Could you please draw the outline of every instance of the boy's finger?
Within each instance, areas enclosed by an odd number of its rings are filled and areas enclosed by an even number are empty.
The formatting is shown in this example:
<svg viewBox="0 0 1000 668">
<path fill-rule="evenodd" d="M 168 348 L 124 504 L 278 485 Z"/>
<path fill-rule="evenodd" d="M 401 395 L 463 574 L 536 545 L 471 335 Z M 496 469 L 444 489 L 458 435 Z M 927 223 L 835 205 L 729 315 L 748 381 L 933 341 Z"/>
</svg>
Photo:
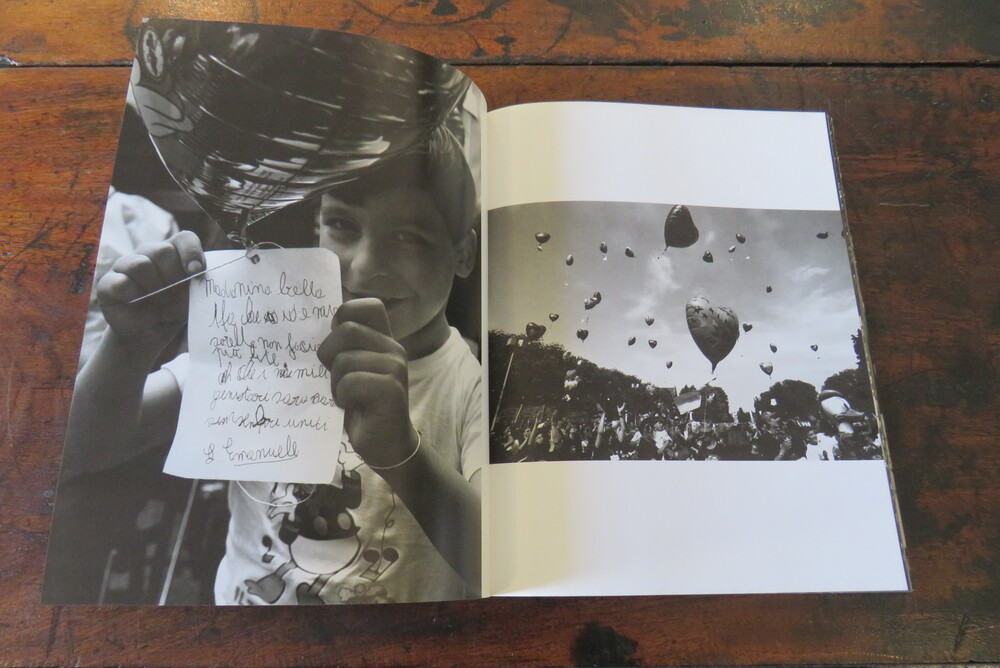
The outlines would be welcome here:
<svg viewBox="0 0 1000 668">
<path fill-rule="evenodd" d="M 136 254 L 148 257 L 159 274 L 159 284 L 156 288 L 168 285 L 181 279 L 187 275 L 183 267 L 176 248 L 168 242 L 141 244 L 136 250 Z"/>
<path fill-rule="evenodd" d="M 346 410 L 359 409 L 368 409 L 381 407 L 384 412 L 381 417 L 392 417 L 393 408 L 400 409 L 405 406 L 405 393 L 399 396 L 393 391 L 399 388 L 394 380 L 388 376 L 366 372 L 358 371 L 349 374 L 341 378 L 333 388 L 335 399 L 338 405 Z"/>
<path fill-rule="evenodd" d="M 195 233 L 185 230 L 178 233 L 169 239 L 170 243 L 175 247 L 181 265 L 184 269 L 186 275 L 193 274 L 203 270 L 206 265 L 203 248 L 199 238 Z"/>
<path fill-rule="evenodd" d="M 342 304 L 338 309 L 334 317 L 333 326 L 336 330 L 338 324 L 353 322 L 365 325 L 380 333 L 390 337 L 392 336 L 386 309 L 382 301 L 376 298 L 369 297 L 350 300 Z"/>
<path fill-rule="evenodd" d="M 329 368 L 335 357 L 343 352 L 356 350 L 377 353 L 397 355 L 402 361 L 406 359 L 405 352 L 401 345 L 389 336 L 374 329 L 364 324 L 352 321 L 348 321 L 339 324 L 335 322 L 333 331 L 325 338 L 317 352 L 320 361 Z"/>
<path fill-rule="evenodd" d="M 341 351 L 333 360 L 330 369 L 332 386 L 336 386 L 340 379 L 353 372 L 366 372 L 395 378 L 400 384 L 406 386 L 407 370 L 405 361 L 398 356 L 359 350 Z"/>
<path fill-rule="evenodd" d="M 153 261 L 148 255 L 140 254 L 131 254 L 120 258 L 111 266 L 113 271 L 125 276 L 139 288 L 141 294 L 145 294 L 163 286 L 163 278 Z"/>
</svg>

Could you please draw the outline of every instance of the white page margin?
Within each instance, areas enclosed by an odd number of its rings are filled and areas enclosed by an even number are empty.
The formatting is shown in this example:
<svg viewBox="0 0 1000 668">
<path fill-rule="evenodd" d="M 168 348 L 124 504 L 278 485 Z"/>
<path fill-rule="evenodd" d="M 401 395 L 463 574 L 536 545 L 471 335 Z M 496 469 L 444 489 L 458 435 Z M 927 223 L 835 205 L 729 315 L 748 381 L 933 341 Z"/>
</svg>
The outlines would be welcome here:
<svg viewBox="0 0 1000 668">
<path fill-rule="evenodd" d="M 788 112 L 724 110 L 597 102 L 519 104 L 489 112 L 488 157 L 490 177 L 489 208 L 548 201 L 668 202 L 721 207 L 802 210 L 840 210 L 825 114 L 816 112 Z"/>
</svg>

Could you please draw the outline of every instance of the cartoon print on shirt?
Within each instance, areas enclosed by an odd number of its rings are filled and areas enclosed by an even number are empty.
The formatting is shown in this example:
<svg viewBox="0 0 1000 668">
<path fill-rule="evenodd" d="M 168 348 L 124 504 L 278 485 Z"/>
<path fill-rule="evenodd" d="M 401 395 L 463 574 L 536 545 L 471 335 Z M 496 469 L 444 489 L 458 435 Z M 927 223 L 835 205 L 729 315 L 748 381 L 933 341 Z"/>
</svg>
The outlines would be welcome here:
<svg viewBox="0 0 1000 668">
<path fill-rule="evenodd" d="M 272 572 L 257 580 L 244 580 L 248 594 L 259 597 L 268 603 L 276 603 L 286 589 L 285 574 L 296 568 L 318 576 L 311 584 L 301 583 L 296 591 L 299 604 L 324 603 L 319 593 L 332 576 L 352 564 L 360 551 L 359 529 L 350 510 L 359 508 L 362 498 L 361 477 L 356 468 L 341 467 L 339 484 L 308 486 L 278 482 L 272 486 L 269 500 L 268 519 L 279 520 L 278 538 L 289 549 L 289 559 Z M 261 558 L 262 562 L 269 563 L 274 560 L 273 541 L 265 535 L 261 540 L 265 551 Z M 342 444 L 342 452 L 349 445 Z"/>
</svg>

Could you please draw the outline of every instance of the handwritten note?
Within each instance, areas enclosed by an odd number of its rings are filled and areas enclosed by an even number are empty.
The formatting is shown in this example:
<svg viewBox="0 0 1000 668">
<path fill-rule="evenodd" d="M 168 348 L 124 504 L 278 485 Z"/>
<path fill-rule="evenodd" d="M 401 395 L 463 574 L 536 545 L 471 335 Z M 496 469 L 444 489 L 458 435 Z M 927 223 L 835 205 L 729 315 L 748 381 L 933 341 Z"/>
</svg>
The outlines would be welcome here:
<svg viewBox="0 0 1000 668">
<path fill-rule="evenodd" d="M 295 483 L 329 483 L 334 479 L 343 426 L 343 412 L 333 401 L 328 370 L 318 360 L 316 350 L 330 331 L 332 318 L 341 301 L 339 260 L 325 248 L 257 250 L 258 262 L 232 260 L 246 254 L 241 250 L 207 252 L 209 273 L 191 282 L 188 330 L 190 357 L 176 434 L 164 467 L 165 472 L 182 477 Z"/>
</svg>

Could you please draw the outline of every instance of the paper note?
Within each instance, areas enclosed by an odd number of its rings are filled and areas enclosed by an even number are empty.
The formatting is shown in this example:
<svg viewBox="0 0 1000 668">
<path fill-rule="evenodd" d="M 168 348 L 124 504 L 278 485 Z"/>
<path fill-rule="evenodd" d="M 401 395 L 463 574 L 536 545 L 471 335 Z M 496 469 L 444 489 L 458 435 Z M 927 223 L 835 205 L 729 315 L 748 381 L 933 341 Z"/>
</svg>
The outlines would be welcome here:
<svg viewBox="0 0 1000 668">
<path fill-rule="evenodd" d="M 329 483 L 334 479 L 343 426 L 343 412 L 333 401 L 328 370 L 319 362 L 316 351 L 330 331 L 332 318 L 342 299 L 338 258 L 327 249 L 270 249 L 253 251 L 259 260 L 254 264 L 242 250 L 206 252 L 209 273 L 191 283 L 188 330 L 190 358 L 175 437 L 164 467 L 165 472 L 182 477 L 296 483 Z"/>
</svg>

